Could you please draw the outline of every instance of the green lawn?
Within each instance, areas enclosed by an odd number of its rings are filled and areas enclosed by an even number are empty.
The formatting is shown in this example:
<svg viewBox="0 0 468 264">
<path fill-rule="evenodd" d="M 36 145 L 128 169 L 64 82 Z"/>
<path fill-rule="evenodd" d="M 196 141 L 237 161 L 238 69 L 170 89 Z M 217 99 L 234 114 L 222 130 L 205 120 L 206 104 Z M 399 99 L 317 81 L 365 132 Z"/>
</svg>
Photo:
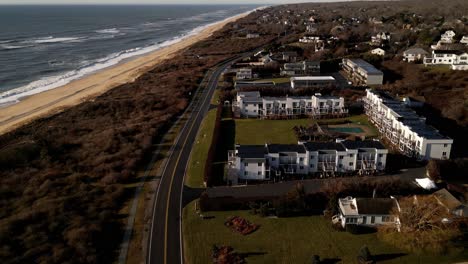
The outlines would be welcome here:
<svg viewBox="0 0 468 264">
<path fill-rule="evenodd" d="M 297 139 L 293 130 L 293 126 L 306 126 L 311 125 L 313 121 L 309 119 L 272 120 L 246 119 L 235 119 L 235 144 L 263 144 L 267 143 L 284 144 L 297 144 Z M 340 122 L 344 120 L 349 120 L 354 123 L 366 126 L 369 128 L 371 136 L 377 136 L 378 131 L 375 127 L 371 125 L 365 115 L 359 115 L 336 119 L 322 119 L 317 121 L 322 122 Z"/>
<path fill-rule="evenodd" d="M 205 165 L 205 160 L 207 156 L 212 139 L 215 124 L 216 114 L 217 108 L 212 108 L 208 113 L 205 117 L 202 123 L 198 132 L 196 140 L 192 149 L 191 155 L 185 180 L 186 185 L 193 188 L 197 188 L 204 187 L 203 177 L 204 173 Z M 220 91 L 216 90 L 211 101 L 212 107 L 216 106 L 218 99 L 218 95 Z"/>
<path fill-rule="evenodd" d="M 340 263 L 356 263 L 356 257 L 361 245 L 367 245 L 372 255 L 378 255 L 385 260 L 377 263 L 449 263 L 458 260 L 456 255 L 439 256 L 407 254 L 401 250 L 380 241 L 375 234 L 355 235 L 345 232 L 336 231 L 331 228 L 329 221 L 320 216 L 281 218 L 264 218 L 251 214 L 247 211 L 206 212 L 205 215 L 215 218 L 202 220 L 195 212 L 195 201 L 184 207 L 183 216 L 184 250 L 186 263 L 211 263 L 210 257 L 212 245 L 230 245 L 238 252 L 248 254 L 247 263 L 310 263 L 313 255 L 317 254 L 323 259 L 341 259 Z M 232 231 L 223 225 L 225 219 L 230 216 L 241 216 L 260 226 L 257 231 L 247 236 L 243 236 Z"/>
<path fill-rule="evenodd" d="M 256 82 L 273 82 L 279 84 L 285 83 L 289 83 L 290 82 L 290 78 L 288 77 L 283 77 L 281 78 L 264 79 L 263 79 L 255 81 Z"/>
</svg>

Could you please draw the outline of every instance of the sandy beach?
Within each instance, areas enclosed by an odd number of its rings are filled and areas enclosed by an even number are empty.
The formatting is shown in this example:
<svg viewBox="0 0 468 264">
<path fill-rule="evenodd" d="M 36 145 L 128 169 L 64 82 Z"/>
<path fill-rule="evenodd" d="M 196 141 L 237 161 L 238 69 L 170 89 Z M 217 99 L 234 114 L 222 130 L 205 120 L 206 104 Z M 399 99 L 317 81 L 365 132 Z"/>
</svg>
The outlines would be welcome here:
<svg viewBox="0 0 468 264">
<path fill-rule="evenodd" d="M 90 100 L 95 97 L 123 83 L 131 82 L 146 71 L 165 60 L 170 58 L 183 49 L 212 35 L 212 33 L 220 29 L 229 23 L 248 15 L 242 14 L 220 22 L 208 27 L 197 34 L 184 39 L 179 42 L 172 45 L 142 56 L 81 78 L 63 86 L 22 99 L 19 103 L 9 106 L 0 109 L 0 134 L 7 132 L 36 118 L 61 111 L 66 108 L 80 103 L 86 100 Z"/>
</svg>

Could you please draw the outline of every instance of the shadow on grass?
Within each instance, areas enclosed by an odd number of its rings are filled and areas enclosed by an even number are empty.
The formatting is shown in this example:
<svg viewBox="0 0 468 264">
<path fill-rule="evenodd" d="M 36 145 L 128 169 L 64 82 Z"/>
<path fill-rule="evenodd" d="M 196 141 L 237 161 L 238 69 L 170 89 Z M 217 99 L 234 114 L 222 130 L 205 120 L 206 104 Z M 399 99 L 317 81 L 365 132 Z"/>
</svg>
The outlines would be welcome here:
<svg viewBox="0 0 468 264">
<path fill-rule="evenodd" d="M 224 167 L 227 162 L 227 158 L 228 150 L 232 150 L 234 148 L 235 140 L 235 129 L 236 131 L 235 122 L 233 119 L 226 119 L 221 121 L 220 130 L 220 136 L 216 146 L 215 156 L 213 166 L 213 175 L 216 175 L 214 182 L 213 180 L 214 185 L 220 185 L 224 184 Z"/>
<path fill-rule="evenodd" d="M 192 188 L 185 185 L 184 186 L 183 193 L 182 206 L 184 207 L 193 201 L 199 198 L 201 194 L 205 191 L 205 188 Z"/>
<path fill-rule="evenodd" d="M 382 261 L 386 261 L 402 257 L 408 255 L 404 253 L 392 253 L 390 254 L 381 254 L 375 255 L 373 256 L 373 260 L 376 262 Z"/>
<path fill-rule="evenodd" d="M 339 262 L 342 260 L 339 258 L 326 258 L 322 260 L 321 259 L 320 264 L 334 264 Z"/>
<path fill-rule="evenodd" d="M 267 252 L 246 252 L 242 253 L 242 252 L 238 254 L 244 258 L 246 258 L 252 256 L 261 256 L 267 254 Z"/>
</svg>

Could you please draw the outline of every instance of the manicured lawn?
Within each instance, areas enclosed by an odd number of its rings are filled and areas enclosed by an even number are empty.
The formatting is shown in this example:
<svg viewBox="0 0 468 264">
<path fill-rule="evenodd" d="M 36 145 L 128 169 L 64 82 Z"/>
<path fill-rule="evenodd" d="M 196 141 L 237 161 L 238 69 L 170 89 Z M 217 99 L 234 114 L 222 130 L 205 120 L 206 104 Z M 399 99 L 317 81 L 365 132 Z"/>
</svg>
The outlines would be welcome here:
<svg viewBox="0 0 468 264">
<path fill-rule="evenodd" d="M 255 82 L 274 82 L 278 84 L 287 83 L 291 82 L 289 77 L 283 77 L 285 78 L 280 78 L 266 79 L 262 79 Z"/>
<path fill-rule="evenodd" d="M 297 139 L 293 130 L 293 126 L 307 126 L 311 125 L 313 121 L 309 119 L 272 120 L 246 119 L 235 119 L 235 144 L 263 144 L 267 143 L 284 144 L 297 144 Z M 366 126 L 369 128 L 369 136 L 377 136 L 378 132 L 375 127 L 371 125 L 365 115 L 357 115 L 339 119 L 322 119 L 317 121 L 322 122 L 339 122 L 345 120 L 349 120 L 354 123 Z"/>
<path fill-rule="evenodd" d="M 342 260 L 337 263 L 356 263 L 356 257 L 361 246 L 366 244 L 373 255 L 380 255 L 381 263 L 447 263 L 455 261 L 460 256 L 454 255 L 439 256 L 407 254 L 399 249 L 380 241 L 375 234 L 354 235 L 343 231 L 335 231 L 327 220 L 321 216 L 315 216 L 284 218 L 264 218 L 251 214 L 247 211 L 205 212 L 205 216 L 215 217 L 211 219 L 201 219 L 195 212 L 195 201 L 185 207 L 183 213 L 184 251 L 186 263 L 211 263 L 210 257 L 212 245 L 230 245 L 238 252 L 248 254 L 247 263 L 310 263 L 313 255 L 317 254 L 323 259 L 329 259 Z M 241 216 L 253 223 L 261 225 L 259 229 L 250 235 L 244 236 L 234 232 L 223 225 L 228 216 Z"/>
<path fill-rule="evenodd" d="M 203 177 L 204 173 L 205 165 L 205 160 L 207 156 L 210 145 L 212 141 L 213 133 L 215 124 L 216 114 L 217 108 L 213 108 L 212 108 L 204 119 L 200 127 L 196 140 L 192 149 L 191 155 L 186 175 L 185 182 L 186 185 L 193 188 L 197 188 L 204 187 Z M 216 90 L 214 95 L 211 101 L 212 107 L 216 106 L 218 99 L 218 90 Z"/>
</svg>

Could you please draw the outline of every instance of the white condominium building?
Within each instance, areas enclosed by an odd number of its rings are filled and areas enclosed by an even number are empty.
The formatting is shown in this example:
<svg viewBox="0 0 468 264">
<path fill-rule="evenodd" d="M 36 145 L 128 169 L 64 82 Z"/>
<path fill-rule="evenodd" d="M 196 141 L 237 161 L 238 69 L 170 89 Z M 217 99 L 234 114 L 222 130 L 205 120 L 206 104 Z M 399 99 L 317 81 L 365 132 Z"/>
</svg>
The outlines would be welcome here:
<svg viewBox="0 0 468 264">
<path fill-rule="evenodd" d="M 344 58 L 342 64 L 343 69 L 350 80 L 356 85 L 383 85 L 383 72 L 379 70 L 372 65 L 365 61 L 361 59 L 350 59 Z"/>
<path fill-rule="evenodd" d="M 278 177 L 288 175 L 305 175 L 332 176 L 336 174 L 345 173 L 366 175 L 384 171 L 386 164 L 386 158 L 389 151 L 378 141 L 371 140 L 363 141 L 347 141 L 327 142 L 300 142 L 297 144 L 284 145 L 276 144 L 254 145 L 236 145 L 234 150 L 228 152 L 228 167 L 231 181 L 242 180 L 254 180 L 259 181 L 268 180 L 272 180 Z"/>
<path fill-rule="evenodd" d="M 423 160 L 434 159 L 446 159 L 450 158 L 450 153 L 453 142 L 453 140 L 440 134 L 436 129 L 430 126 L 425 123 L 425 118 L 420 117 L 416 113 L 401 102 L 396 100 L 384 92 L 376 90 L 367 89 L 367 94 L 364 99 L 365 111 L 371 121 L 377 126 L 379 130 L 385 137 L 405 155 L 416 157 Z"/>
<path fill-rule="evenodd" d="M 343 97 L 327 96 L 323 96 L 320 94 L 316 94 L 313 96 L 307 96 L 301 97 L 297 96 L 275 97 L 262 97 L 258 91 L 254 92 L 237 92 L 236 100 L 232 102 L 234 114 L 239 117 L 264 118 L 280 118 L 306 116 L 318 117 L 327 115 L 328 116 L 335 116 L 337 117 L 347 115 L 348 111 L 345 106 Z"/>
</svg>

